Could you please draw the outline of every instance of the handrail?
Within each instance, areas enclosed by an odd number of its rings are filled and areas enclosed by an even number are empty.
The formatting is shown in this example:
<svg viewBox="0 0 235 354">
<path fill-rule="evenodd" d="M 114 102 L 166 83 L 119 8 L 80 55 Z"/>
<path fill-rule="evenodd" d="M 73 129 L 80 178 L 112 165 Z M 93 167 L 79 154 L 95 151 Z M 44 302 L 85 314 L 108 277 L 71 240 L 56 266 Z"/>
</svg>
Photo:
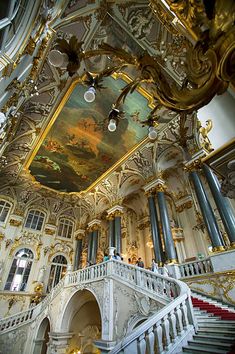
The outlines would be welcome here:
<svg viewBox="0 0 235 354">
<path fill-rule="evenodd" d="M 194 276 L 203 274 L 212 273 L 213 273 L 213 269 L 210 257 L 199 260 L 183 263 L 179 265 L 179 268 L 181 275 L 182 278 Z"/>
<path fill-rule="evenodd" d="M 68 272 L 64 278 L 52 289 L 51 293 L 47 295 L 43 301 L 34 307 L 30 308 L 27 310 L 0 320 L 0 332 L 2 332 L 30 322 L 43 312 L 46 308 L 61 291 L 62 289 L 76 285 L 80 283 L 87 283 L 102 279 L 109 276 L 114 276 L 125 282 L 129 286 L 134 286 L 150 294 L 150 296 L 161 296 L 164 301 L 170 305 L 172 304 L 172 300 L 181 299 L 182 301 L 182 297 L 188 290 L 187 285 L 177 280 L 160 275 L 133 265 L 129 265 L 121 261 L 114 260 L 110 260 L 105 262 L 72 272 Z M 172 312 L 176 311 L 170 306 Z M 168 304 L 164 311 L 169 308 Z M 184 306 L 181 303 L 180 307 Z M 159 318 L 160 314 L 159 313 L 157 319 Z"/>
<path fill-rule="evenodd" d="M 49 302 L 53 300 L 58 294 L 63 287 L 64 283 L 64 279 L 63 277 L 60 281 L 44 299 L 37 305 L 28 309 L 10 316 L 0 319 L 0 333 L 5 330 L 9 329 L 10 328 L 15 328 L 16 326 L 23 325 L 32 321 L 33 320 L 45 309 Z"/>
<path fill-rule="evenodd" d="M 185 283 L 169 278 L 170 282 L 175 284 L 175 288 L 179 290 L 173 297 L 171 292 L 171 302 L 163 307 L 160 312 L 152 316 L 138 327 L 122 340 L 109 352 L 110 354 L 127 353 L 145 354 L 147 347 L 149 353 L 168 351 L 177 342 L 176 338 L 188 333 L 194 331 L 195 321 L 192 306 L 190 295 L 190 291 L 188 287 Z M 155 274 L 146 270 L 141 271 L 146 274 L 150 273 Z M 157 274 L 157 278 L 161 277 L 166 280 L 167 278 Z"/>
<path fill-rule="evenodd" d="M 149 347 L 149 353 L 153 353 L 157 352 L 160 353 L 170 348 L 176 340 L 177 336 L 182 336 L 183 333 L 193 327 L 193 318 L 189 307 L 192 306 L 187 293 L 173 300 L 173 302 L 167 305 L 158 313 L 152 316 L 146 321 L 134 330 L 114 347 L 109 353 L 112 354 L 117 354 L 121 352 L 125 349 L 125 353 L 145 353 L 144 348 Z M 128 346 L 132 347 L 128 352 Z"/>
</svg>

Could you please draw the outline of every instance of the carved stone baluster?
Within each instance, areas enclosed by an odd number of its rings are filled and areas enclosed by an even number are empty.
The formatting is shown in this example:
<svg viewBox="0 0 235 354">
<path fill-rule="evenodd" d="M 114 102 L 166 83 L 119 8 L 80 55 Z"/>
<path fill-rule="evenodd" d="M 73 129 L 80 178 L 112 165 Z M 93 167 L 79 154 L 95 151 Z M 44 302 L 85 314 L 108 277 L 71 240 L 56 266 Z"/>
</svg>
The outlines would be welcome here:
<svg viewBox="0 0 235 354">
<path fill-rule="evenodd" d="M 138 339 L 138 354 L 145 354 L 146 352 L 146 342 L 145 333 L 143 333 Z"/>
<path fill-rule="evenodd" d="M 202 272 L 203 274 L 208 272 L 209 268 L 208 270 L 208 263 L 207 262 L 209 261 L 205 260 L 207 261 L 202 261 Z"/>
<path fill-rule="evenodd" d="M 168 315 L 167 315 L 163 317 L 163 334 L 164 332 L 166 351 L 169 347 L 171 342 L 170 335 L 170 328 L 169 324 Z"/>
<path fill-rule="evenodd" d="M 150 354 L 155 354 L 154 349 L 154 336 L 153 327 L 152 327 L 148 329 L 147 338 L 146 336 L 147 348 L 147 353 Z"/>
<path fill-rule="evenodd" d="M 194 264 L 195 275 L 196 273 L 197 275 L 200 274 L 199 270 L 200 264 L 196 262 Z"/>
<path fill-rule="evenodd" d="M 190 276 L 190 269 L 188 263 L 186 266 L 185 264 L 186 276 Z"/>
<path fill-rule="evenodd" d="M 177 322 L 177 330 L 179 335 L 182 335 L 183 331 L 182 313 L 180 307 L 180 306 L 179 304 L 176 308 L 176 313 L 175 311 Z"/>
<path fill-rule="evenodd" d="M 194 269 L 193 264 L 191 264 L 189 265 L 190 271 L 190 275 L 193 276 L 195 272 L 194 273 Z"/>
<path fill-rule="evenodd" d="M 176 317 L 174 311 L 174 310 L 172 310 L 169 315 L 170 328 L 172 340 L 176 340 L 175 339 L 177 336 L 176 319 Z"/>
<path fill-rule="evenodd" d="M 188 318 L 187 307 L 185 301 L 183 301 L 181 305 L 181 309 L 182 313 L 183 321 L 184 328 L 188 328 L 189 324 Z"/>
<path fill-rule="evenodd" d="M 140 286 L 141 288 L 143 285 L 143 281 L 141 271 L 138 269 L 136 269 L 136 285 Z"/>
<path fill-rule="evenodd" d="M 185 275 L 185 273 L 184 266 L 181 265 L 179 266 L 181 277 L 184 277 Z"/>
</svg>

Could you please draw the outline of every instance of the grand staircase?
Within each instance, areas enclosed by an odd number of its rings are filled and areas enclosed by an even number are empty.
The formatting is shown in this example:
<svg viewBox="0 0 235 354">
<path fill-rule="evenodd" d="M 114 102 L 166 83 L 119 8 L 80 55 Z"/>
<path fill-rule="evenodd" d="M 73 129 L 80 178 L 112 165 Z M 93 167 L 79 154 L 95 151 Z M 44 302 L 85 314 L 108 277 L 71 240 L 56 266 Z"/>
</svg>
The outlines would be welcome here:
<svg viewBox="0 0 235 354">
<path fill-rule="evenodd" d="M 193 293 L 192 294 L 192 300 L 194 309 L 194 313 L 198 323 L 198 330 L 193 336 L 192 340 L 189 340 L 187 346 L 183 346 L 181 353 L 198 353 L 202 354 L 211 353 L 211 354 L 218 353 L 224 353 L 235 354 L 235 309 L 230 306 L 225 305 L 208 297 Z"/>
<path fill-rule="evenodd" d="M 31 354 L 35 353 L 36 328 L 45 317 L 50 318 L 52 322 L 56 324 L 56 338 L 50 342 L 47 354 L 53 354 L 58 341 L 58 335 L 63 335 L 62 330 L 66 331 L 63 325 L 63 315 L 66 305 L 75 293 L 84 289 L 91 290 L 99 296 L 100 301 L 104 301 L 101 308 L 102 327 L 107 330 L 106 322 L 115 320 L 114 315 L 116 312 L 117 326 L 121 319 L 114 307 L 118 298 L 114 298 L 115 292 L 111 291 L 107 293 L 107 289 L 123 289 L 123 294 L 132 294 L 130 307 L 135 298 L 142 313 L 146 313 L 144 322 L 128 331 L 124 332 L 121 339 L 107 336 L 107 332 L 103 331 L 101 340 L 96 340 L 97 347 L 101 349 L 102 353 L 119 354 L 143 354 L 224 353 L 235 354 L 235 309 L 192 292 L 193 308 L 188 286 L 180 281 L 169 277 L 165 277 L 141 268 L 129 265 L 119 261 L 112 260 L 74 272 L 68 272 L 65 277 L 40 304 L 21 313 L 0 320 L 0 354 L 9 354 Z M 22 350 L 10 349 L 11 344 L 21 338 L 23 331 L 25 336 L 22 340 Z M 149 311 L 149 305 L 152 301 L 161 304 L 161 308 L 154 312 Z M 124 302 L 116 305 L 121 309 Z M 112 329 L 116 326 L 113 321 L 113 326 L 107 327 Z M 67 350 L 57 352 L 64 354 Z M 125 295 L 125 302 L 129 298 Z M 122 317 L 127 314 L 122 313 Z M 10 340 L 14 337 L 15 341 Z"/>
<path fill-rule="evenodd" d="M 39 305 L 17 314 L 0 320 L 0 354 L 8 354 L 31 354 L 35 353 L 35 344 L 38 338 L 36 329 L 46 316 L 54 326 L 47 353 L 65 353 L 67 348 L 61 351 L 60 345 L 66 345 L 63 335 L 69 333 L 69 323 L 65 314 L 65 309 L 70 309 L 69 304 L 75 293 L 85 290 L 93 292 L 99 298 L 102 326 L 101 339 L 95 341 L 96 346 L 101 349 L 101 353 L 120 354 L 135 354 L 178 353 L 195 332 L 196 325 L 188 286 L 181 281 L 154 273 L 150 271 L 115 260 L 111 260 L 74 272 L 68 272 L 63 279 Z M 136 316 L 145 315 L 144 320 L 136 327 L 132 327 L 128 332 L 129 311 L 135 302 Z M 115 336 L 115 325 L 122 332 L 121 336 Z M 127 318 L 125 327 L 119 325 L 125 315 Z M 156 310 L 151 312 L 150 307 L 152 303 L 158 306 Z M 21 349 L 13 345 L 17 340 L 21 342 Z M 117 291 L 124 295 L 115 298 Z"/>
</svg>

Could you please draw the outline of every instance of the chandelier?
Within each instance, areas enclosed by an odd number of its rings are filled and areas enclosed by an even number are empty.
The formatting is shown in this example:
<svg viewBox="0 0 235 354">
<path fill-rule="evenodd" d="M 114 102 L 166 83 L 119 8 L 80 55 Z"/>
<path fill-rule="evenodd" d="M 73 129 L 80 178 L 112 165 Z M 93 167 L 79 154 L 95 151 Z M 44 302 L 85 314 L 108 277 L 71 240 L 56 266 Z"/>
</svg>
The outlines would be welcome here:
<svg viewBox="0 0 235 354">
<path fill-rule="evenodd" d="M 217 0 L 213 2 L 202 0 L 193 1 L 187 0 L 183 1 L 167 0 L 163 2 L 156 0 L 150 0 L 150 6 L 155 16 L 159 3 L 164 4 L 166 12 L 170 10 L 178 19 L 183 36 L 187 30 L 187 35 L 191 42 L 188 46 L 186 60 L 186 76 L 181 86 L 174 82 L 170 82 L 168 77 L 155 57 L 146 52 L 140 55 L 131 54 L 123 49 L 114 47 L 106 43 L 100 44 L 97 50 L 84 51 L 81 43 L 73 35 L 68 42 L 64 39 L 58 39 L 56 45 L 49 54 L 49 60 L 50 64 L 58 67 L 65 68 L 71 77 L 77 73 L 85 59 L 99 55 L 106 55 L 114 59 L 118 64 L 95 75 L 87 72 L 83 82 L 88 88 L 84 95 L 84 99 L 88 102 L 94 102 L 98 90 L 103 88 L 102 82 L 103 78 L 123 69 L 131 66 L 135 68 L 136 75 L 133 80 L 124 87 L 108 115 L 108 130 L 114 132 L 120 122 L 124 117 L 124 113 L 120 108 L 126 97 L 141 85 L 150 87 L 156 105 L 145 121 L 140 123 L 144 126 L 148 125 L 149 133 L 149 138 L 153 140 L 157 138 L 157 128 L 159 116 L 157 114 L 158 109 L 163 106 L 178 113 L 183 117 L 209 103 L 215 95 L 224 93 L 230 84 L 235 85 L 235 2 L 231 0 Z"/>
</svg>

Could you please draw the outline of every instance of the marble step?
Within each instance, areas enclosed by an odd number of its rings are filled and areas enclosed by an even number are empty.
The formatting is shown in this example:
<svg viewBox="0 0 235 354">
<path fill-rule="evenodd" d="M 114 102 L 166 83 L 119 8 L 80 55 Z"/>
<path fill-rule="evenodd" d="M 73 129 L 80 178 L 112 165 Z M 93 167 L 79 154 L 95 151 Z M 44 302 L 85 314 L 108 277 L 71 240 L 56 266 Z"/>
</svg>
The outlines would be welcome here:
<svg viewBox="0 0 235 354">
<path fill-rule="evenodd" d="M 213 336 L 212 334 L 208 335 L 209 334 L 195 334 L 197 335 L 193 335 L 193 338 L 201 340 L 209 341 L 222 342 L 230 344 L 230 345 L 234 343 L 235 342 L 235 338 L 231 336 L 216 336 L 218 335 Z"/>
<path fill-rule="evenodd" d="M 219 328 L 219 327 L 215 329 L 216 328 L 209 328 L 205 326 L 200 326 L 200 330 L 199 328 L 197 332 L 199 334 L 215 334 L 227 336 L 234 336 L 235 339 L 235 332 L 227 329 L 225 328 Z"/>
<path fill-rule="evenodd" d="M 216 354 L 216 353 L 220 354 L 224 354 L 228 352 L 227 349 L 223 349 L 209 348 L 206 346 L 195 345 L 191 345 L 189 346 L 181 348 L 183 349 L 183 353 L 193 353 L 208 354 L 208 353 L 212 354 Z"/>
<path fill-rule="evenodd" d="M 217 349 L 230 349 L 231 345 L 231 343 L 222 343 L 216 342 L 212 340 L 208 336 L 208 340 L 202 340 L 197 338 L 197 336 L 195 336 L 196 338 L 194 340 L 190 341 L 188 341 L 188 346 L 194 345 L 208 347 L 210 349 L 214 348 Z"/>
<path fill-rule="evenodd" d="M 219 329 L 228 329 L 233 332 L 235 333 L 235 328 L 234 324 L 229 325 L 226 323 L 221 322 L 223 321 L 216 321 L 218 322 L 208 323 L 208 322 L 204 324 L 200 325 L 200 328 L 204 328 L 205 327 L 209 329 L 209 328 L 216 329 L 214 330 Z"/>
<path fill-rule="evenodd" d="M 197 322 L 200 323 L 207 323 L 211 324 L 213 323 L 218 324 L 222 324 L 227 326 L 231 326 L 229 327 L 234 328 L 235 326 L 235 321 L 223 320 L 222 320 L 219 318 L 206 319 L 202 318 L 203 319 L 197 318 Z"/>
</svg>

